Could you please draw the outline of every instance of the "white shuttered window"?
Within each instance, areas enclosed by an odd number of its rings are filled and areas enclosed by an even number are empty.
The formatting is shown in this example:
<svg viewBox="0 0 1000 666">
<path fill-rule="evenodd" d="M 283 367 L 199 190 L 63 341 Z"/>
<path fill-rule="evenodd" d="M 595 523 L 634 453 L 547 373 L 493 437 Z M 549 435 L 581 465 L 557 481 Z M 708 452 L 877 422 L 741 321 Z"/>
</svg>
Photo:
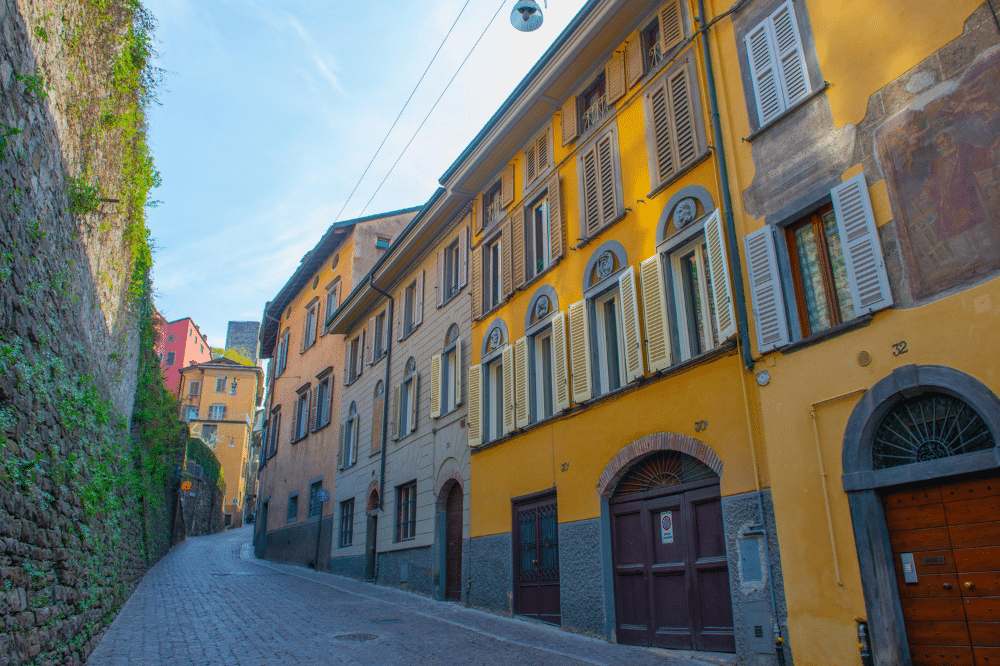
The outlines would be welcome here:
<svg viewBox="0 0 1000 666">
<path fill-rule="evenodd" d="M 695 116 L 700 110 L 693 59 L 687 56 L 654 84 L 644 96 L 648 151 L 652 184 L 654 189 L 669 180 L 695 162 L 706 151 L 706 144 L 698 129 Z"/>
<path fill-rule="evenodd" d="M 758 127 L 764 126 L 809 95 L 812 91 L 795 14 L 794 3 L 788 0 L 746 35 L 745 42 L 757 109 Z"/>
<path fill-rule="evenodd" d="M 580 175 L 581 237 L 588 238 L 596 234 L 604 227 L 617 220 L 622 213 L 622 199 L 617 134 L 613 128 L 600 136 L 587 148 L 581 151 L 578 157 L 578 171 Z"/>
</svg>

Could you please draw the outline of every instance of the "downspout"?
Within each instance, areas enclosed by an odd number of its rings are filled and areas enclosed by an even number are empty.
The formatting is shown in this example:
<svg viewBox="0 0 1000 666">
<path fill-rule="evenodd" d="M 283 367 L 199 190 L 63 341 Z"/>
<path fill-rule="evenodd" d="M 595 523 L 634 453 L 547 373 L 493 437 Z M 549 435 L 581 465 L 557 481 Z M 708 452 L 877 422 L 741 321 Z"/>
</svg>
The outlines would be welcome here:
<svg viewBox="0 0 1000 666">
<path fill-rule="evenodd" d="M 713 71 L 704 0 L 698 0 L 699 23 L 702 27 L 701 34 L 705 72 L 712 116 L 713 131 L 720 181 L 720 186 L 726 219 L 727 248 L 732 269 L 738 324 L 739 342 L 745 369 L 752 370 L 754 365 L 749 346 L 749 334 L 741 264 L 739 255 L 727 166 L 721 126 L 721 120 Z M 772 628 L 778 665 L 785 665 L 784 642 L 779 626 L 768 535 L 764 518 L 762 491 L 752 428 L 750 421 L 749 402 L 746 389 L 744 372 L 740 372 L 741 385 L 743 392 L 749 432 L 751 453 L 755 478 L 759 527 L 763 533 L 762 538 L 772 617 Z"/>
<path fill-rule="evenodd" d="M 392 329 L 394 301 L 392 296 L 379 288 L 374 283 L 374 274 L 370 274 L 369 285 L 372 289 L 388 299 L 387 318 L 387 327 L 389 331 L 386 342 L 386 356 L 383 405 L 383 424 L 381 438 L 379 493 L 379 511 L 383 510 L 384 502 L 384 489 L 386 460 L 387 438 L 388 410 L 391 360 L 393 329 Z M 377 553 L 376 555 L 376 570 L 377 568 Z"/>
<path fill-rule="evenodd" d="M 722 133 L 718 99 L 716 91 L 708 34 L 704 0 L 698 0 L 699 22 L 702 27 L 701 33 L 706 81 L 710 103 L 715 146 L 726 225 L 727 246 L 734 284 L 734 292 L 738 323 L 738 333 L 743 362 L 746 369 L 752 369 L 754 364 L 749 346 L 748 322 L 740 257 L 738 249 L 728 172 Z"/>
</svg>

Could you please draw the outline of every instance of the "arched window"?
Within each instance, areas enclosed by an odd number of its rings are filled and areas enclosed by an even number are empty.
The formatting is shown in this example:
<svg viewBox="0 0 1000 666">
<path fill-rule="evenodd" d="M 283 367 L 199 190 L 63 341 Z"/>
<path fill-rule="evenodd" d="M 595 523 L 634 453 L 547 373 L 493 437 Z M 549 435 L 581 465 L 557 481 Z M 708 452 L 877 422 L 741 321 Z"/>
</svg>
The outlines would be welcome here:
<svg viewBox="0 0 1000 666">
<path fill-rule="evenodd" d="M 437 418 L 454 410 L 461 404 L 461 343 L 458 324 L 454 324 L 449 328 L 445 337 L 443 351 L 432 358 L 431 368 L 432 372 L 432 389 L 430 412 L 431 418 Z"/>
<path fill-rule="evenodd" d="M 403 381 L 397 390 L 395 427 L 397 439 L 402 439 L 416 430 L 417 424 L 419 374 L 416 371 L 416 365 L 414 357 L 410 357 L 407 361 L 405 367 Z"/>
</svg>

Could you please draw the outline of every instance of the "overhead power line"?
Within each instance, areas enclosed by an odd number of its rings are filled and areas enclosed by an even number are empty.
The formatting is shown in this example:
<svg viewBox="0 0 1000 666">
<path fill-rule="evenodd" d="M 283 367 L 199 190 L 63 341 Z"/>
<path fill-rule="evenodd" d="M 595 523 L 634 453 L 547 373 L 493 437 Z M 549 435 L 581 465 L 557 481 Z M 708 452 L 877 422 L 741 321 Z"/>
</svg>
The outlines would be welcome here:
<svg viewBox="0 0 1000 666">
<path fill-rule="evenodd" d="M 503 7 L 507 0 L 502 0 L 496 12 L 493 16 L 462 61 L 455 73 L 451 78 L 433 105 L 387 173 L 359 215 L 363 215 L 375 197 L 416 137 L 463 67 Z"/>
<path fill-rule="evenodd" d="M 460 11 L 413 89 L 376 151 L 355 185 L 337 216 L 334 222 L 338 221 L 378 155 L 412 99 L 417 90 L 429 71 L 460 18 L 469 4 L 470 0 L 467 0 Z"/>
</svg>

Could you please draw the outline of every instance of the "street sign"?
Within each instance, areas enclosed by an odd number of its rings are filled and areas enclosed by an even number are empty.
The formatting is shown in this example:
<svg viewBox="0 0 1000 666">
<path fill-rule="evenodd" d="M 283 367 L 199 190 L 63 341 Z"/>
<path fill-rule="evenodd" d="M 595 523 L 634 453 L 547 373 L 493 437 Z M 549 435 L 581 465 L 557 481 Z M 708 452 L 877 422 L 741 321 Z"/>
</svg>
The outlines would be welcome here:
<svg viewBox="0 0 1000 666">
<path fill-rule="evenodd" d="M 320 489 L 317 493 L 317 499 L 321 502 L 327 502 L 330 498 L 330 494 L 328 490 L 324 489 Z"/>
<path fill-rule="evenodd" d="M 189 492 L 191 489 L 192 485 L 191 481 L 183 481 L 181 485 L 181 490 L 185 492 Z"/>
</svg>

